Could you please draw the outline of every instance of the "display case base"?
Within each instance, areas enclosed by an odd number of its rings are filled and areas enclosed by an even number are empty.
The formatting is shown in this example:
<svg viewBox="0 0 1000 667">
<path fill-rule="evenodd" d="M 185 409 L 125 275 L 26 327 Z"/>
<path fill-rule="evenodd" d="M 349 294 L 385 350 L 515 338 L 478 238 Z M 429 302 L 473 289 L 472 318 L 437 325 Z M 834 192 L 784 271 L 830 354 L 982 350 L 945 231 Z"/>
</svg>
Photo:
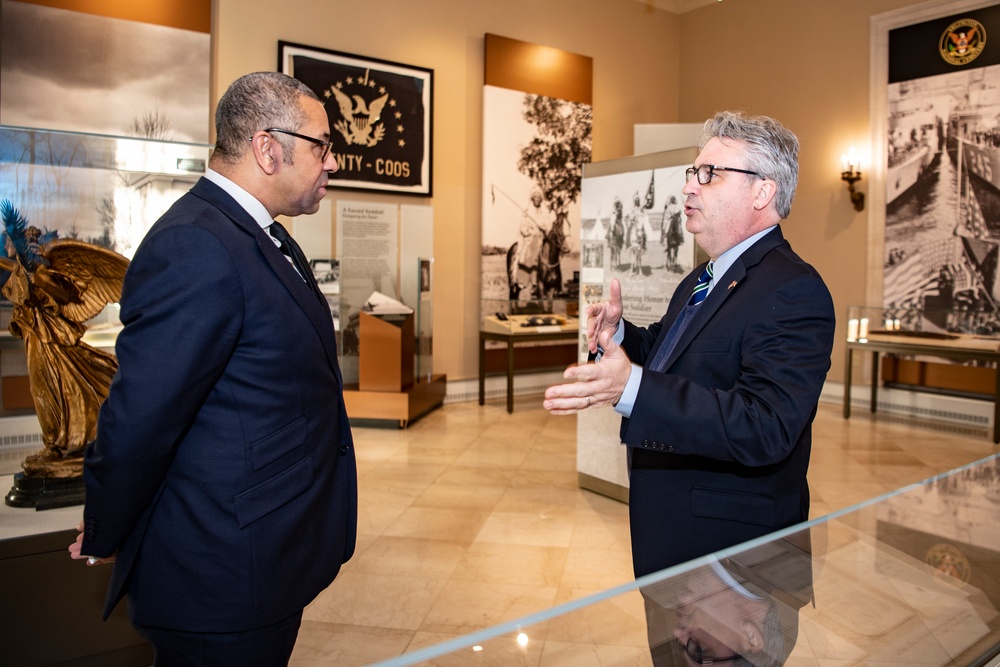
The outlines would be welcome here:
<svg viewBox="0 0 1000 667">
<path fill-rule="evenodd" d="M 12 487 L 5 497 L 6 505 L 19 508 L 33 508 L 37 510 L 43 510 L 84 504 L 85 492 L 84 481 L 82 477 L 66 478 L 44 478 L 28 477 L 23 473 L 16 473 L 14 477 L 14 482 Z"/>
<path fill-rule="evenodd" d="M 357 384 L 345 384 L 344 397 L 349 417 L 353 420 L 397 421 L 399 428 L 405 428 L 412 421 L 442 405 L 446 394 L 446 375 L 433 375 L 430 379 L 420 378 L 409 387 L 399 392 L 381 391 L 361 391 Z"/>
</svg>

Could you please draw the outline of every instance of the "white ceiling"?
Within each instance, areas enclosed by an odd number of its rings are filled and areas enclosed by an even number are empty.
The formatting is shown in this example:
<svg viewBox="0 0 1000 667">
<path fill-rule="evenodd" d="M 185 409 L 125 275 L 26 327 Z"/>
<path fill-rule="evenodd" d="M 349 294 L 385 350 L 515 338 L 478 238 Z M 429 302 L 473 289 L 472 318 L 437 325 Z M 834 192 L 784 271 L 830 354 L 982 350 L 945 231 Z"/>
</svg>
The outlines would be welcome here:
<svg viewBox="0 0 1000 667">
<path fill-rule="evenodd" d="M 723 0 L 635 0 L 646 5 L 650 5 L 676 14 L 680 14 L 704 6 L 718 2 Z"/>
</svg>

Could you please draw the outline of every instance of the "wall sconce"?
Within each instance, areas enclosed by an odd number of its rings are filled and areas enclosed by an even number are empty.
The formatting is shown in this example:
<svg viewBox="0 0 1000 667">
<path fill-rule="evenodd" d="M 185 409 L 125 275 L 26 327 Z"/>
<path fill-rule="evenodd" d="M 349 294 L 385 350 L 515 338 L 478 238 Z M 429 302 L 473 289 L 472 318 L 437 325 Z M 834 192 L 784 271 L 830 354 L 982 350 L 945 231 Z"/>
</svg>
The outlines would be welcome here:
<svg viewBox="0 0 1000 667">
<path fill-rule="evenodd" d="M 841 178 L 848 183 L 848 191 L 855 210 L 861 212 L 864 208 L 864 201 L 865 197 L 864 193 L 857 191 L 854 186 L 855 182 L 861 180 L 862 176 L 860 169 L 860 160 L 857 156 L 853 147 L 849 151 L 847 155 L 842 156 L 842 167 Z"/>
</svg>

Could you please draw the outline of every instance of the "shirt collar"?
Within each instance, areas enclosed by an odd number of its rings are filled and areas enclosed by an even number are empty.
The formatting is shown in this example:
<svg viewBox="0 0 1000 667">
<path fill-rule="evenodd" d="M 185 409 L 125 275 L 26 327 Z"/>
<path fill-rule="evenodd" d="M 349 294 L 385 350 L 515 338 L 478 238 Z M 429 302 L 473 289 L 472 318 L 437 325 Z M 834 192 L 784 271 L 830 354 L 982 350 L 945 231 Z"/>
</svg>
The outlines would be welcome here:
<svg viewBox="0 0 1000 667">
<path fill-rule="evenodd" d="M 760 239 L 774 229 L 778 225 L 773 225 L 748 238 L 723 253 L 714 261 L 713 270 L 713 279 L 710 289 L 715 286 L 716 278 L 721 278 L 743 253 Z"/>
<path fill-rule="evenodd" d="M 221 188 L 235 200 L 264 230 L 274 222 L 265 207 L 251 194 L 231 180 L 210 168 L 205 171 L 204 177 Z"/>
</svg>

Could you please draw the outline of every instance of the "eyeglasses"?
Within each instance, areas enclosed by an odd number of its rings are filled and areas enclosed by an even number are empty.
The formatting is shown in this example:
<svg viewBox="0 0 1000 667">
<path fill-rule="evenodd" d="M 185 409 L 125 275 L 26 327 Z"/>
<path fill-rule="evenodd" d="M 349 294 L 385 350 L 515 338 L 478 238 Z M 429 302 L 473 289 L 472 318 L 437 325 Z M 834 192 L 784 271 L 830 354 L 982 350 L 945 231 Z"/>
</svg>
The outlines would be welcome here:
<svg viewBox="0 0 1000 667">
<path fill-rule="evenodd" d="M 736 172 L 755 176 L 762 179 L 765 177 L 758 173 L 749 170 L 711 165 L 706 164 L 699 167 L 690 167 L 685 170 L 686 182 L 689 182 L 696 174 L 698 183 L 702 185 L 709 184 L 717 171 L 725 171 Z"/>
<path fill-rule="evenodd" d="M 281 133 L 305 140 L 322 147 L 322 152 L 320 155 L 320 161 L 324 163 L 333 146 L 332 141 L 326 141 L 287 130 L 276 128 L 270 128 L 263 131 L 270 133 Z"/>
<path fill-rule="evenodd" d="M 676 639 L 677 643 L 682 647 L 690 659 L 699 665 L 709 665 L 736 661 L 742 659 L 740 655 L 734 655 L 722 658 L 707 658 L 703 656 L 703 651 L 701 645 L 692 637 L 689 638 L 686 644 L 682 643 L 679 638 Z"/>
</svg>

